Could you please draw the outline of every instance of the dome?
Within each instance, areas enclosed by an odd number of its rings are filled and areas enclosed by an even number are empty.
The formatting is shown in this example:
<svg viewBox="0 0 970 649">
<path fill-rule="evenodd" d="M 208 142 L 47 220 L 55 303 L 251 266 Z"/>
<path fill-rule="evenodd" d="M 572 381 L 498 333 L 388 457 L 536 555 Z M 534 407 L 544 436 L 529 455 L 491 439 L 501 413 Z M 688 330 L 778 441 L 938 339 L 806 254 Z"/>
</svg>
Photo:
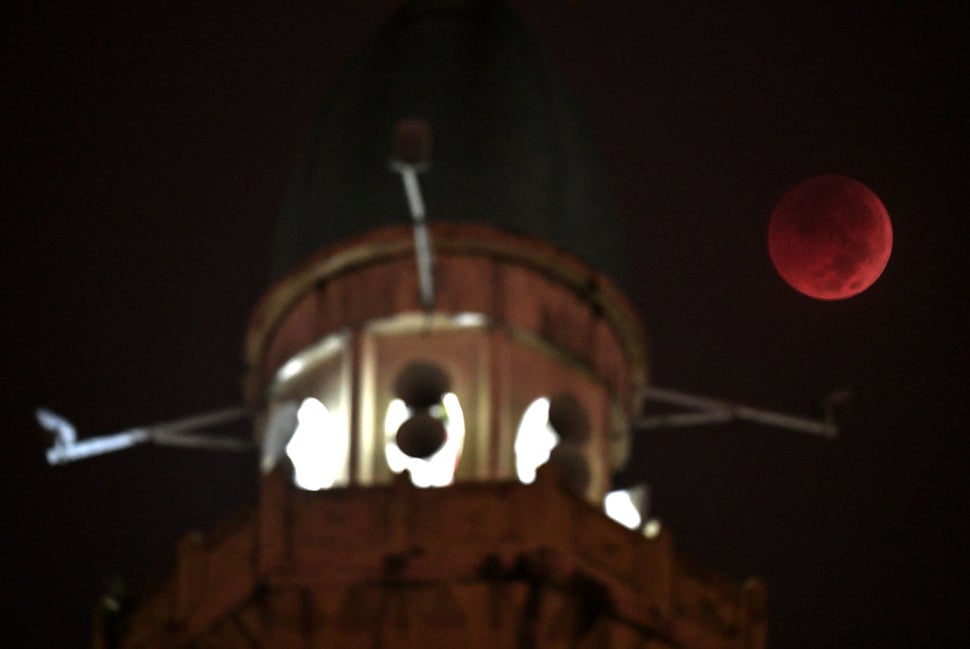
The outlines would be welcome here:
<svg viewBox="0 0 970 649">
<path fill-rule="evenodd" d="M 622 283 L 620 232 L 609 192 L 578 114 L 558 77 L 511 12 L 500 2 L 489 0 L 417 0 L 400 9 L 381 28 L 339 78 L 320 113 L 314 131 L 304 149 L 284 200 L 271 277 L 276 281 L 315 252 L 346 239 L 389 224 L 409 222 L 410 216 L 399 176 L 388 169 L 394 127 L 403 118 L 427 120 L 432 130 L 431 165 L 419 178 L 430 221 L 482 222 L 513 232 L 537 235 L 580 257 L 596 269 Z"/>
</svg>

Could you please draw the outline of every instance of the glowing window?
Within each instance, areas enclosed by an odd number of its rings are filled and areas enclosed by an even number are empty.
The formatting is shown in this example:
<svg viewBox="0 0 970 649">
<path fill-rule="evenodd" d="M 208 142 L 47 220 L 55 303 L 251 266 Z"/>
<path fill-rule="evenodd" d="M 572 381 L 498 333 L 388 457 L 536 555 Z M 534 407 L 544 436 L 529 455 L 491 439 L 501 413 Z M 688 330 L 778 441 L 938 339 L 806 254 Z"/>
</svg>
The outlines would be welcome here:
<svg viewBox="0 0 970 649">
<path fill-rule="evenodd" d="M 626 490 L 619 490 L 607 493 L 604 499 L 604 512 L 613 520 L 630 529 L 635 530 L 641 526 L 642 520 L 641 514 L 630 492 Z"/>
<path fill-rule="evenodd" d="M 523 484 L 531 484 L 536 479 L 536 470 L 549 460 L 551 452 L 559 442 L 559 437 L 549 424 L 549 398 L 541 397 L 532 402 L 524 412 L 517 430 L 514 446 L 517 477 Z"/>
<path fill-rule="evenodd" d="M 394 440 L 399 427 L 415 412 L 400 399 L 394 399 L 389 405 L 384 421 L 385 439 L 385 455 L 389 468 L 396 474 L 408 469 L 413 485 L 420 487 L 443 487 L 453 483 L 455 471 L 463 448 L 465 429 L 463 414 L 458 398 L 454 393 L 447 393 L 442 396 L 441 404 L 431 408 L 430 413 L 443 422 L 447 435 L 440 449 L 427 458 L 415 458 L 404 453 Z"/>
<path fill-rule="evenodd" d="M 289 457 L 295 470 L 294 482 L 303 489 L 314 490 L 348 484 L 350 476 L 349 452 L 350 446 L 349 424 L 351 367 L 347 332 L 342 331 L 327 336 L 287 360 L 277 371 L 268 393 L 270 406 L 262 441 L 260 464 L 262 472 L 272 471 L 284 455 Z"/>
<path fill-rule="evenodd" d="M 297 412 L 297 426 L 286 447 L 286 453 L 294 466 L 294 481 L 297 486 L 309 490 L 330 489 L 337 480 L 348 460 L 348 443 L 347 436 L 325 405 L 316 398 L 306 398 L 301 404 Z"/>
</svg>

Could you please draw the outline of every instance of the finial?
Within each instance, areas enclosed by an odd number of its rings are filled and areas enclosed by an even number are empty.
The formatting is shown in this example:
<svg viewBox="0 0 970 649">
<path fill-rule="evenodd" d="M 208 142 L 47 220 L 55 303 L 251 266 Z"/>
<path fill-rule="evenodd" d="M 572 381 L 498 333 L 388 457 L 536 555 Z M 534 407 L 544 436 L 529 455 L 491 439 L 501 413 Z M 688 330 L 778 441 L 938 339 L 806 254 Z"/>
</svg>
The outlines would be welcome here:
<svg viewBox="0 0 970 649">
<path fill-rule="evenodd" d="M 421 299 L 423 307 L 430 312 L 434 304 L 434 289 L 432 269 L 432 248 L 425 221 L 425 209 L 418 181 L 417 174 L 427 170 L 430 156 L 431 133 L 429 124 L 424 120 L 412 117 L 402 119 L 397 122 L 393 136 L 392 149 L 391 170 L 401 175 L 404 188 L 414 225 L 414 238 Z"/>
</svg>

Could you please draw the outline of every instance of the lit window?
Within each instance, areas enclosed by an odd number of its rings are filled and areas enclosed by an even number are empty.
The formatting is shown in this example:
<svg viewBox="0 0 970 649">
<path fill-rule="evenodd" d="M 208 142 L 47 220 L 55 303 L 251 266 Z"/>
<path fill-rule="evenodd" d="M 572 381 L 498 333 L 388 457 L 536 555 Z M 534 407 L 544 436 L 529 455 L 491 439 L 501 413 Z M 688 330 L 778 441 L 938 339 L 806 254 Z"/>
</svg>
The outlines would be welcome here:
<svg viewBox="0 0 970 649">
<path fill-rule="evenodd" d="M 549 398 L 541 397 L 532 402 L 525 410 L 517 430 L 514 446 L 517 476 L 522 483 L 531 484 L 536 479 L 536 470 L 549 460 L 551 452 L 559 442 L 559 437 L 549 424 Z"/>
<path fill-rule="evenodd" d="M 450 392 L 443 395 L 440 404 L 431 407 L 430 413 L 443 422 L 446 433 L 446 438 L 440 449 L 427 458 L 418 458 L 407 455 L 399 447 L 395 440 L 398 428 L 415 413 L 400 399 L 395 399 L 390 403 L 384 420 L 385 440 L 385 454 L 389 468 L 396 474 L 408 469 L 413 485 L 420 487 L 443 487 L 453 483 L 455 471 L 463 447 L 465 432 L 463 413 L 457 396 Z"/>
<path fill-rule="evenodd" d="M 641 514 L 637 506 L 634 502 L 630 492 L 626 490 L 619 490 L 607 493 L 604 499 L 604 512 L 613 520 L 630 529 L 635 530 L 641 526 L 642 521 Z"/>
<path fill-rule="evenodd" d="M 348 442 L 346 433 L 336 424 L 335 419 L 325 405 L 316 398 L 307 398 L 301 404 L 297 412 L 297 426 L 286 447 L 286 453 L 294 466 L 294 483 L 305 490 L 316 490 L 332 488 L 348 459 Z"/>
<path fill-rule="evenodd" d="M 348 484 L 350 476 L 350 434 L 348 416 L 350 409 L 350 384 L 351 368 L 348 342 L 350 334 L 342 331 L 327 336 L 288 359 L 277 371 L 268 393 L 270 406 L 261 444 L 260 466 L 264 474 L 272 471 L 284 455 L 288 456 L 294 469 L 294 482 L 303 489 L 315 490 Z"/>
</svg>

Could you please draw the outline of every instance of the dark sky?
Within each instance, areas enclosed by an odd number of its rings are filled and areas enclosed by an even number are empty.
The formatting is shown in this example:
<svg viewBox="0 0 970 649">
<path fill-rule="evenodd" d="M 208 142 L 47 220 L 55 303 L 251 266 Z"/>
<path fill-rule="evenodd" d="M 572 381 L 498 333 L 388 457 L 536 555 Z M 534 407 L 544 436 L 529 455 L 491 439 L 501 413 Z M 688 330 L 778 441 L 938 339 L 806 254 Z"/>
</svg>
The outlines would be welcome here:
<svg viewBox="0 0 970 649">
<path fill-rule="evenodd" d="M 970 641 L 965 240 L 968 102 L 967 23 L 951 13 L 909 7 L 859 8 L 850 3 L 776 3 L 773 9 L 603 1 L 578 2 L 512 2 L 549 53 L 587 114 L 623 216 L 636 304 L 651 336 L 655 383 L 795 413 L 813 414 L 824 394 L 847 385 L 853 390 L 840 438 L 832 442 L 750 424 L 642 433 L 626 478 L 651 483 L 655 510 L 687 554 L 735 578 L 759 574 L 768 586 L 771 648 L 963 647 Z M 92 607 L 106 577 L 117 571 L 141 592 L 168 573 L 179 536 L 191 528 L 207 529 L 255 500 L 256 458 L 146 447 L 55 469 L 44 464 L 45 438 L 32 422 L 33 408 L 45 404 L 73 418 L 83 437 L 238 403 L 242 338 L 248 315 L 263 289 L 275 222 L 287 178 L 330 82 L 394 4 L 390 1 L 295 2 L 285 13 L 242 3 L 30 3 L 7 15 L 2 230 L 5 316 L 0 336 L 5 430 L 0 437 L 0 591 L 4 603 L 0 647 L 87 647 Z M 773 204 L 793 183 L 823 172 L 859 178 L 881 197 L 894 221 L 895 247 L 885 274 L 870 290 L 846 302 L 822 303 L 796 294 L 777 277 L 767 256 L 764 231 Z"/>
</svg>

